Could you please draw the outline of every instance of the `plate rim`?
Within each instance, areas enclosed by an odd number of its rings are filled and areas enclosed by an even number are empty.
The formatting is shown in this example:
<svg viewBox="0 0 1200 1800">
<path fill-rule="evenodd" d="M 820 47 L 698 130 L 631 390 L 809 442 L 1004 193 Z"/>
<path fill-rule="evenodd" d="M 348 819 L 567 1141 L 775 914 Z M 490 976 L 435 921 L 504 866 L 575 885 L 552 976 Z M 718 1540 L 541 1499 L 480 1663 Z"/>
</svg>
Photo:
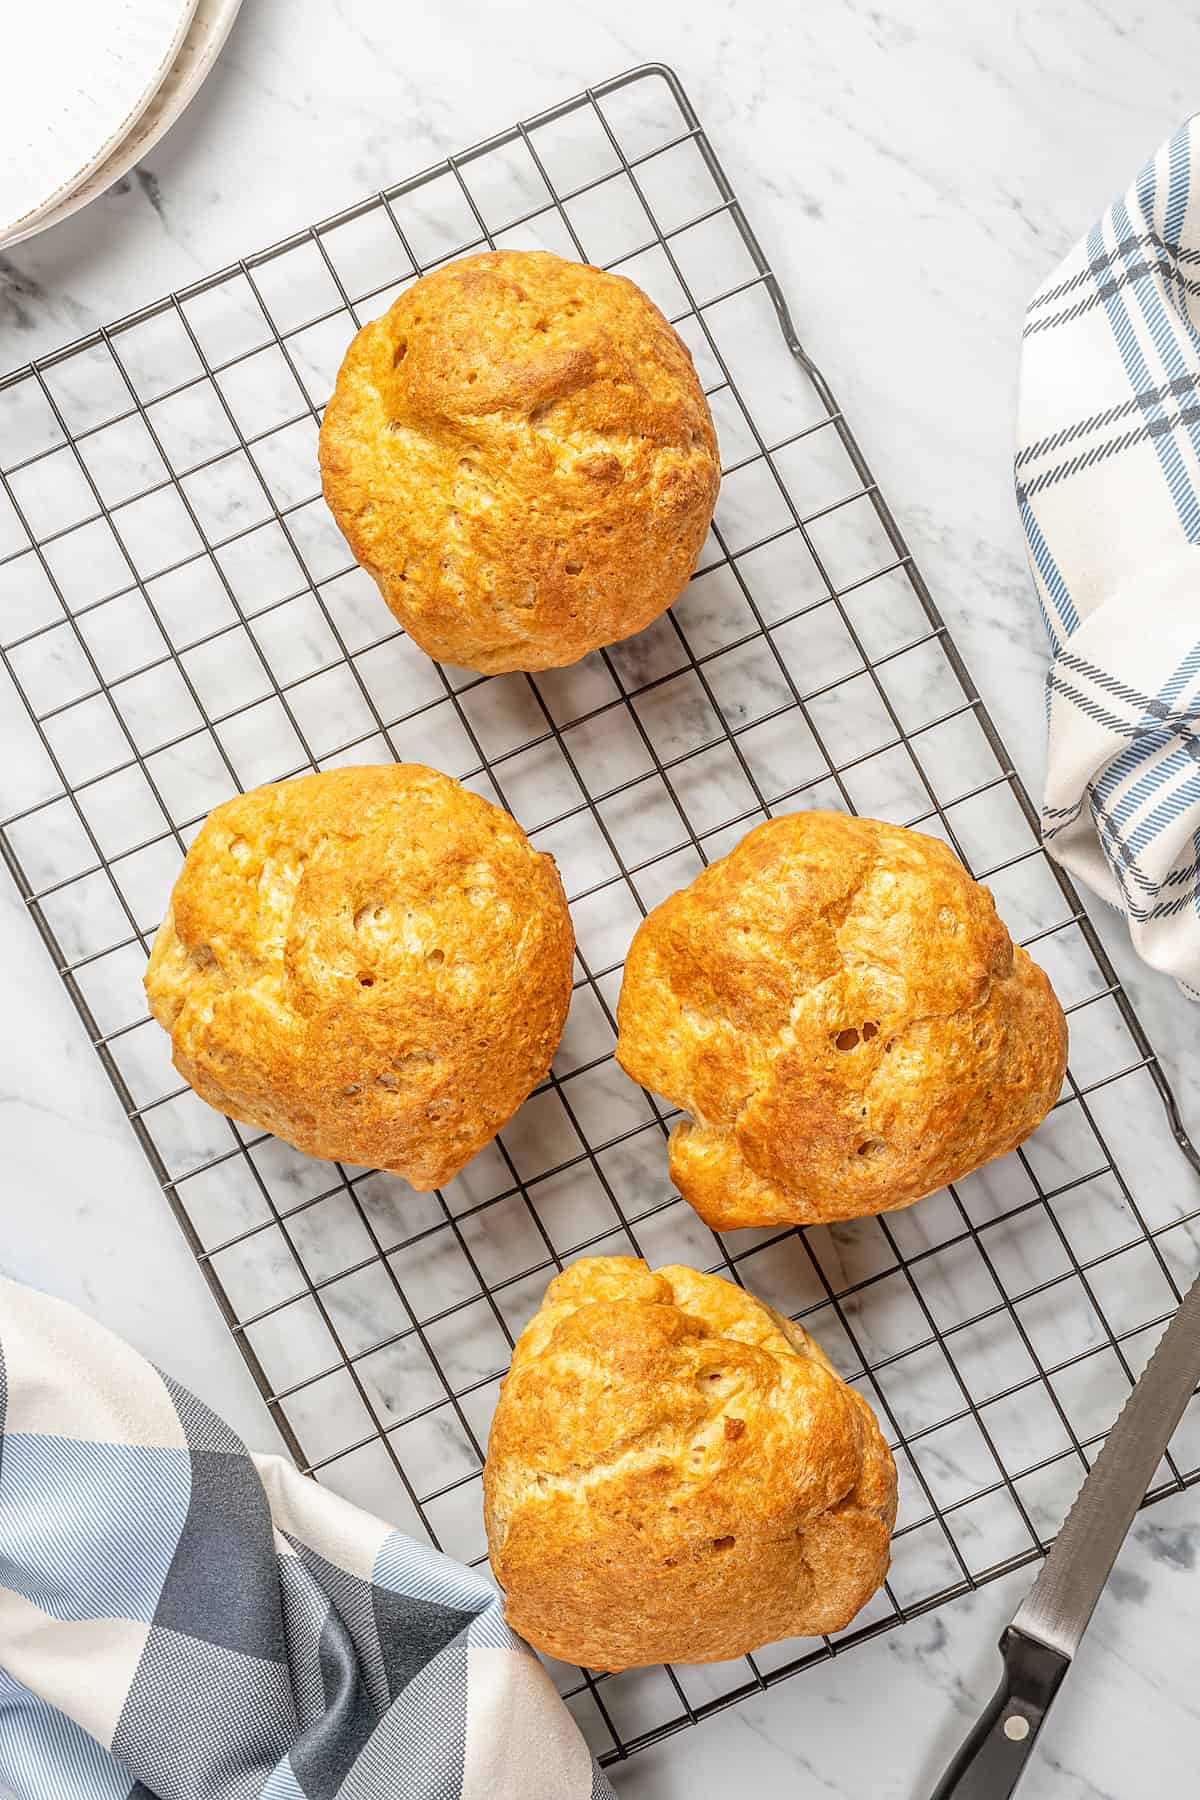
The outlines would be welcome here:
<svg viewBox="0 0 1200 1800">
<path fill-rule="evenodd" d="M 144 113 L 103 161 L 91 167 L 74 189 L 9 236 L 0 235 L 0 249 L 16 248 L 36 235 L 66 221 L 101 196 L 153 148 L 182 115 L 210 75 L 237 19 L 244 0 L 198 0 L 190 31 L 209 4 L 214 8 L 190 72 L 182 78 L 176 91 L 141 137 L 137 136 L 145 118 Z M 145 111 L 149 112 L 187 50 L 186 39 L 172 67 L 166 73 Z"/>
<path fill-rule="evenodd" d="M 43 213 L 55 207 L 74 192 L 117 146 L 124 142 L 152 103 L 177 60 L 191 27 L 200 0 L 179 0 L 179 10 L 172 36 L 133 106 L 111 127 L 93 155 L 70 175 L 59 181 L 50 193 L 13 219 L 0 223 L 0 247 L 14 241 L 18 233 L 24 235 L 25 226 L 35 224 Z"/>
</svg>

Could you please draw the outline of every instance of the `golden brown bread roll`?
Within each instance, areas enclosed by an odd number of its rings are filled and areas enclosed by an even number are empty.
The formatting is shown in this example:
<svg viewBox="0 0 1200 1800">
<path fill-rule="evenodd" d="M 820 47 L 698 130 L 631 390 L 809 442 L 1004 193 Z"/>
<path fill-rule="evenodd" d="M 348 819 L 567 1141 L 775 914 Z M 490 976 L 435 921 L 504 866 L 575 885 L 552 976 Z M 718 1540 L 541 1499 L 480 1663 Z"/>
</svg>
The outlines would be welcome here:
<svg viewBox="0 0 1200 1800">
<path fill-rule="evenodd" d="M 535 852 L 512 817 L 444 775 L 418 764 L 342 768 L 259 788 L 216 807 L 191 846 L 154 944 L 145 980 L 151 1011 L 172 1036 L 174 1065 L 204 1100 L 232 1117 L 271 1131 L 309 1154 L 397 1171 L 421 1190 L 441 1185 L 490 1139 L 546 1073 L 561 1035 L 571 991 L 574 932 L 553 859 Z"/>
<path fill-rule="evenodd" d="M 714 1229 L 827 1220 L 900 1208 L 1018 1145 L 1040 1122 L 1059 1094 L 1066 1063 L 1066 1022 L 1046 975 L 1011 941 L 991 898 L 942 841 L 892 824 L 812 810 L 767 821 L 642 921 L 627 958 L 619 1004 L 617 1058 L 630 1075 L 693 1115 L 671 1131 L 669 1167 L 679 1190 Z"/>
<path fill-rule="evenodd" d="M 663 1661 L 723 1660 L 782 1637 L 835 1631 L 845 1626 L 885 1578 L 896 1509 L 895 1466 L 867 1401 L 845 1384 L 806 1331 L 730 1282 L 677 1265 L 652 1272 L 637 1258 L 601 1257 L 577 1262 L 551 1282 L 539 1312 L 519 1336 L 494 1416 L 484 1475 L 485 1520 L 493 1570 L 506 1595 L 506 1618 L 535 1647 L 565 1660 L 607 1670 Z"/>
<path fill-rule="evenodd" d="M 561 666 L 644 628 L 678 596 L 691 574 L 711 518 L 719 480 L 719 458 L 708 406 L 685 345 L 651 301 L 628 279 L 542 252 L 498 251 L 463 258 L 423 277 L 353 338 L 321 425 L 320 456 L 325 497 L 353 552 L 418 645 L 440 660 L 489 673 Z"/>
</svg>

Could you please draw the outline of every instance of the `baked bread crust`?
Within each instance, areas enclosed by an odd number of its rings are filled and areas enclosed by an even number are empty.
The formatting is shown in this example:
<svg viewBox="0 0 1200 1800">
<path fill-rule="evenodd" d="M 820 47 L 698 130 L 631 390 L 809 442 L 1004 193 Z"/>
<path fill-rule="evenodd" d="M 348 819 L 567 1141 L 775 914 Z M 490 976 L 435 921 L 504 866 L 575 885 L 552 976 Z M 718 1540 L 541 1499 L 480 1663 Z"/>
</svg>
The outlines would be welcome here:
<svg viewBox="0 0 1200 1800">
<path fill-rule="evenodd" d="M 424 276 L 354 337 L 344 360 L 319 433 L 324 496 L 350 547 L 416 643 L 437 660 L 489 673 L 563 665 L 644 628 L 679 595 L 692 572 L 710 521 L 719 482 L 719 456 L 709 409 L 686 347 L 658 309 L 632 281 L 546 252 L 498 251 L 466 257 Z"/>
<path fill-rule="evenodd" d="M 209 815 L 189 851 L 155 941 L 144 981 L 152 1013 L 172 1036 L 173 1064 L 203 1099 L 231 1117 L 264 1128 L 312 1155 L 396 1171 L 421 1190 L 440 1186 L 490 1139 L 548 1070 L 566 1018 L 572 983 L 573 929 L 553 858 L 535 851 L 511 816 L 442 774 L 416 763 L 342 768 L 265 786 L 221 804 Z"/>
<path fill-rule="evenodd" d="M 684 1196 L 714 1229 L 834 1219 L 897 1209 L 1016 1147 L 1038 1124 L 1058 1097 L 1066 1065 L 1067 1025 L 1047 977 L 1009 937 L 987 889 L 974 882 L 945 843 L 902 827 L 832 812 L 810 811 L 768 820 L 643 920 L 628 953 L 619 1004 L 617 1058 L 630 1075 L 693 1115 L 670 1134 L 670 1174 Z"/>
<path fill-rule="evenodd" d="M 494 1416 L 484 1475 L 485 1517 L 492 1567 L 505 1593 L 509 1624 L 539 1649 L 573 1663 L 609 1670 L 656 1662 L 723 1660 L 783 1637 L 834 1631 L 846 1626 L 886 1576 L 897 1502 L 895 1466 L 867 1401 L 843 1382 L 809 1334 L 730 1282 L 677 1265 L 652 1272 L 637 1258 L 605 1257 L 578 1261 L 551 1282 L 539 1312 L 519 1337 Z"/>
</svg>

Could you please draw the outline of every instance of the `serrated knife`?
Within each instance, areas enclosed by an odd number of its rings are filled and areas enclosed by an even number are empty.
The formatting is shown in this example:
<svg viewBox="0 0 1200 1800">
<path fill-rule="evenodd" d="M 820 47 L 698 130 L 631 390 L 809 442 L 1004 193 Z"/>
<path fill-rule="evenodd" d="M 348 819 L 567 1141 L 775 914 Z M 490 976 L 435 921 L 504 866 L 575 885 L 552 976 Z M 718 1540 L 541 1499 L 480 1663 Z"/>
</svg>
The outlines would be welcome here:
<svg viewBox="0 0 1200 1800">
<path fill-rule="evenodd" d="M 1107 1437 L 1031 1589 L 999 1641 L 1005 1669 L 999 1688 L 937 1787 L 932 1800 L 1002 1800 L 1014 1792 L 1055 1695 L 1067 1673 L 1122 1544 L 1162 1456 L 1200 1378 L 1200 1281 L 1197 1277 L 1174 1315 Z"/>
</svg>

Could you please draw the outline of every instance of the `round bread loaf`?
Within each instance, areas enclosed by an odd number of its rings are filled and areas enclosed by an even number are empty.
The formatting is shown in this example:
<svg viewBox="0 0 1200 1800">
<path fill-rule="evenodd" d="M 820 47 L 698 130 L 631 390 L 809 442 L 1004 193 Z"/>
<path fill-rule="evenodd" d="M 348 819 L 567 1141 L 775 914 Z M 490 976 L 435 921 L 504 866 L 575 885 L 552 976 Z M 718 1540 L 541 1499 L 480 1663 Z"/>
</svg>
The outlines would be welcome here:
<svg viewBox="0 0 1200 1800">
<path fill-rule="evenodd" d="M 716 439 L 706 401 L 686 348 L 656 306 L 628 279 L 542 252 L 502 251 L 470 256 L 425 275 L 352 340 L 322 422 L 319 449 L 325 497 L 353 552 L 417 644 L 438 660 L 489 673 L 557 667 L 644 628 L 678 596 L 692 572 L 710 521 L 720 477 Z"/>
<path fill-rule="evenodd" d="M 337 769 L 259 788 L 216 807 L 191 845 L 154 945 L 144 981 L 152 1013 L 171 1034 L 174 1065 L 203 1099 L 235 1119 L 266 1129 L 312 1155 L 396 1171 L 421 1190 L 440 1186 L 498 1131 L 548 1069 L 564 1025 L 572 984 L 573 928 L 551 856 L 536 852 L 512 817 L 448 777 L 418 763 Z"/>
<path fill-rule="evenodd" d="M 896 1510 L 895 1466 L 867 1401 L 844 1383 L 809 1334 L 745 1291 L 715 1276 L 677 1265 L 652 1272 L 637 1258 L 603 1257 L 578 1261 L 550 1283 L 540 1311 L 519 1337 L 494 1416 L 484 1476 L 485 1517 L 492 1567 L 505 1593 L 508 1622 L 540 1650 L 571 1662 L 609 1671 L 649 1663 L 723 1660 L 783 1637 L 835 1631 L 844 1627 L 884 1580 Z"/>
<path fill-rule="evenodd" d="M 692 1114 L 670 1134 L 670 1174 L 684 1196 L 714 1229 L 843 1218 L 899 1208 L 1015 1147 L 1036 1127 L 1058 1097 L 1066 1065 L 1066 1024 L 1047 976 L 1009 937 L 990 896 L 940 840 L 887 823 L 812 810 L 767 821 L 642 921 L 627 958 L 619 1004 L 618 1060 L 631 1076 Z"/>
</svg>

